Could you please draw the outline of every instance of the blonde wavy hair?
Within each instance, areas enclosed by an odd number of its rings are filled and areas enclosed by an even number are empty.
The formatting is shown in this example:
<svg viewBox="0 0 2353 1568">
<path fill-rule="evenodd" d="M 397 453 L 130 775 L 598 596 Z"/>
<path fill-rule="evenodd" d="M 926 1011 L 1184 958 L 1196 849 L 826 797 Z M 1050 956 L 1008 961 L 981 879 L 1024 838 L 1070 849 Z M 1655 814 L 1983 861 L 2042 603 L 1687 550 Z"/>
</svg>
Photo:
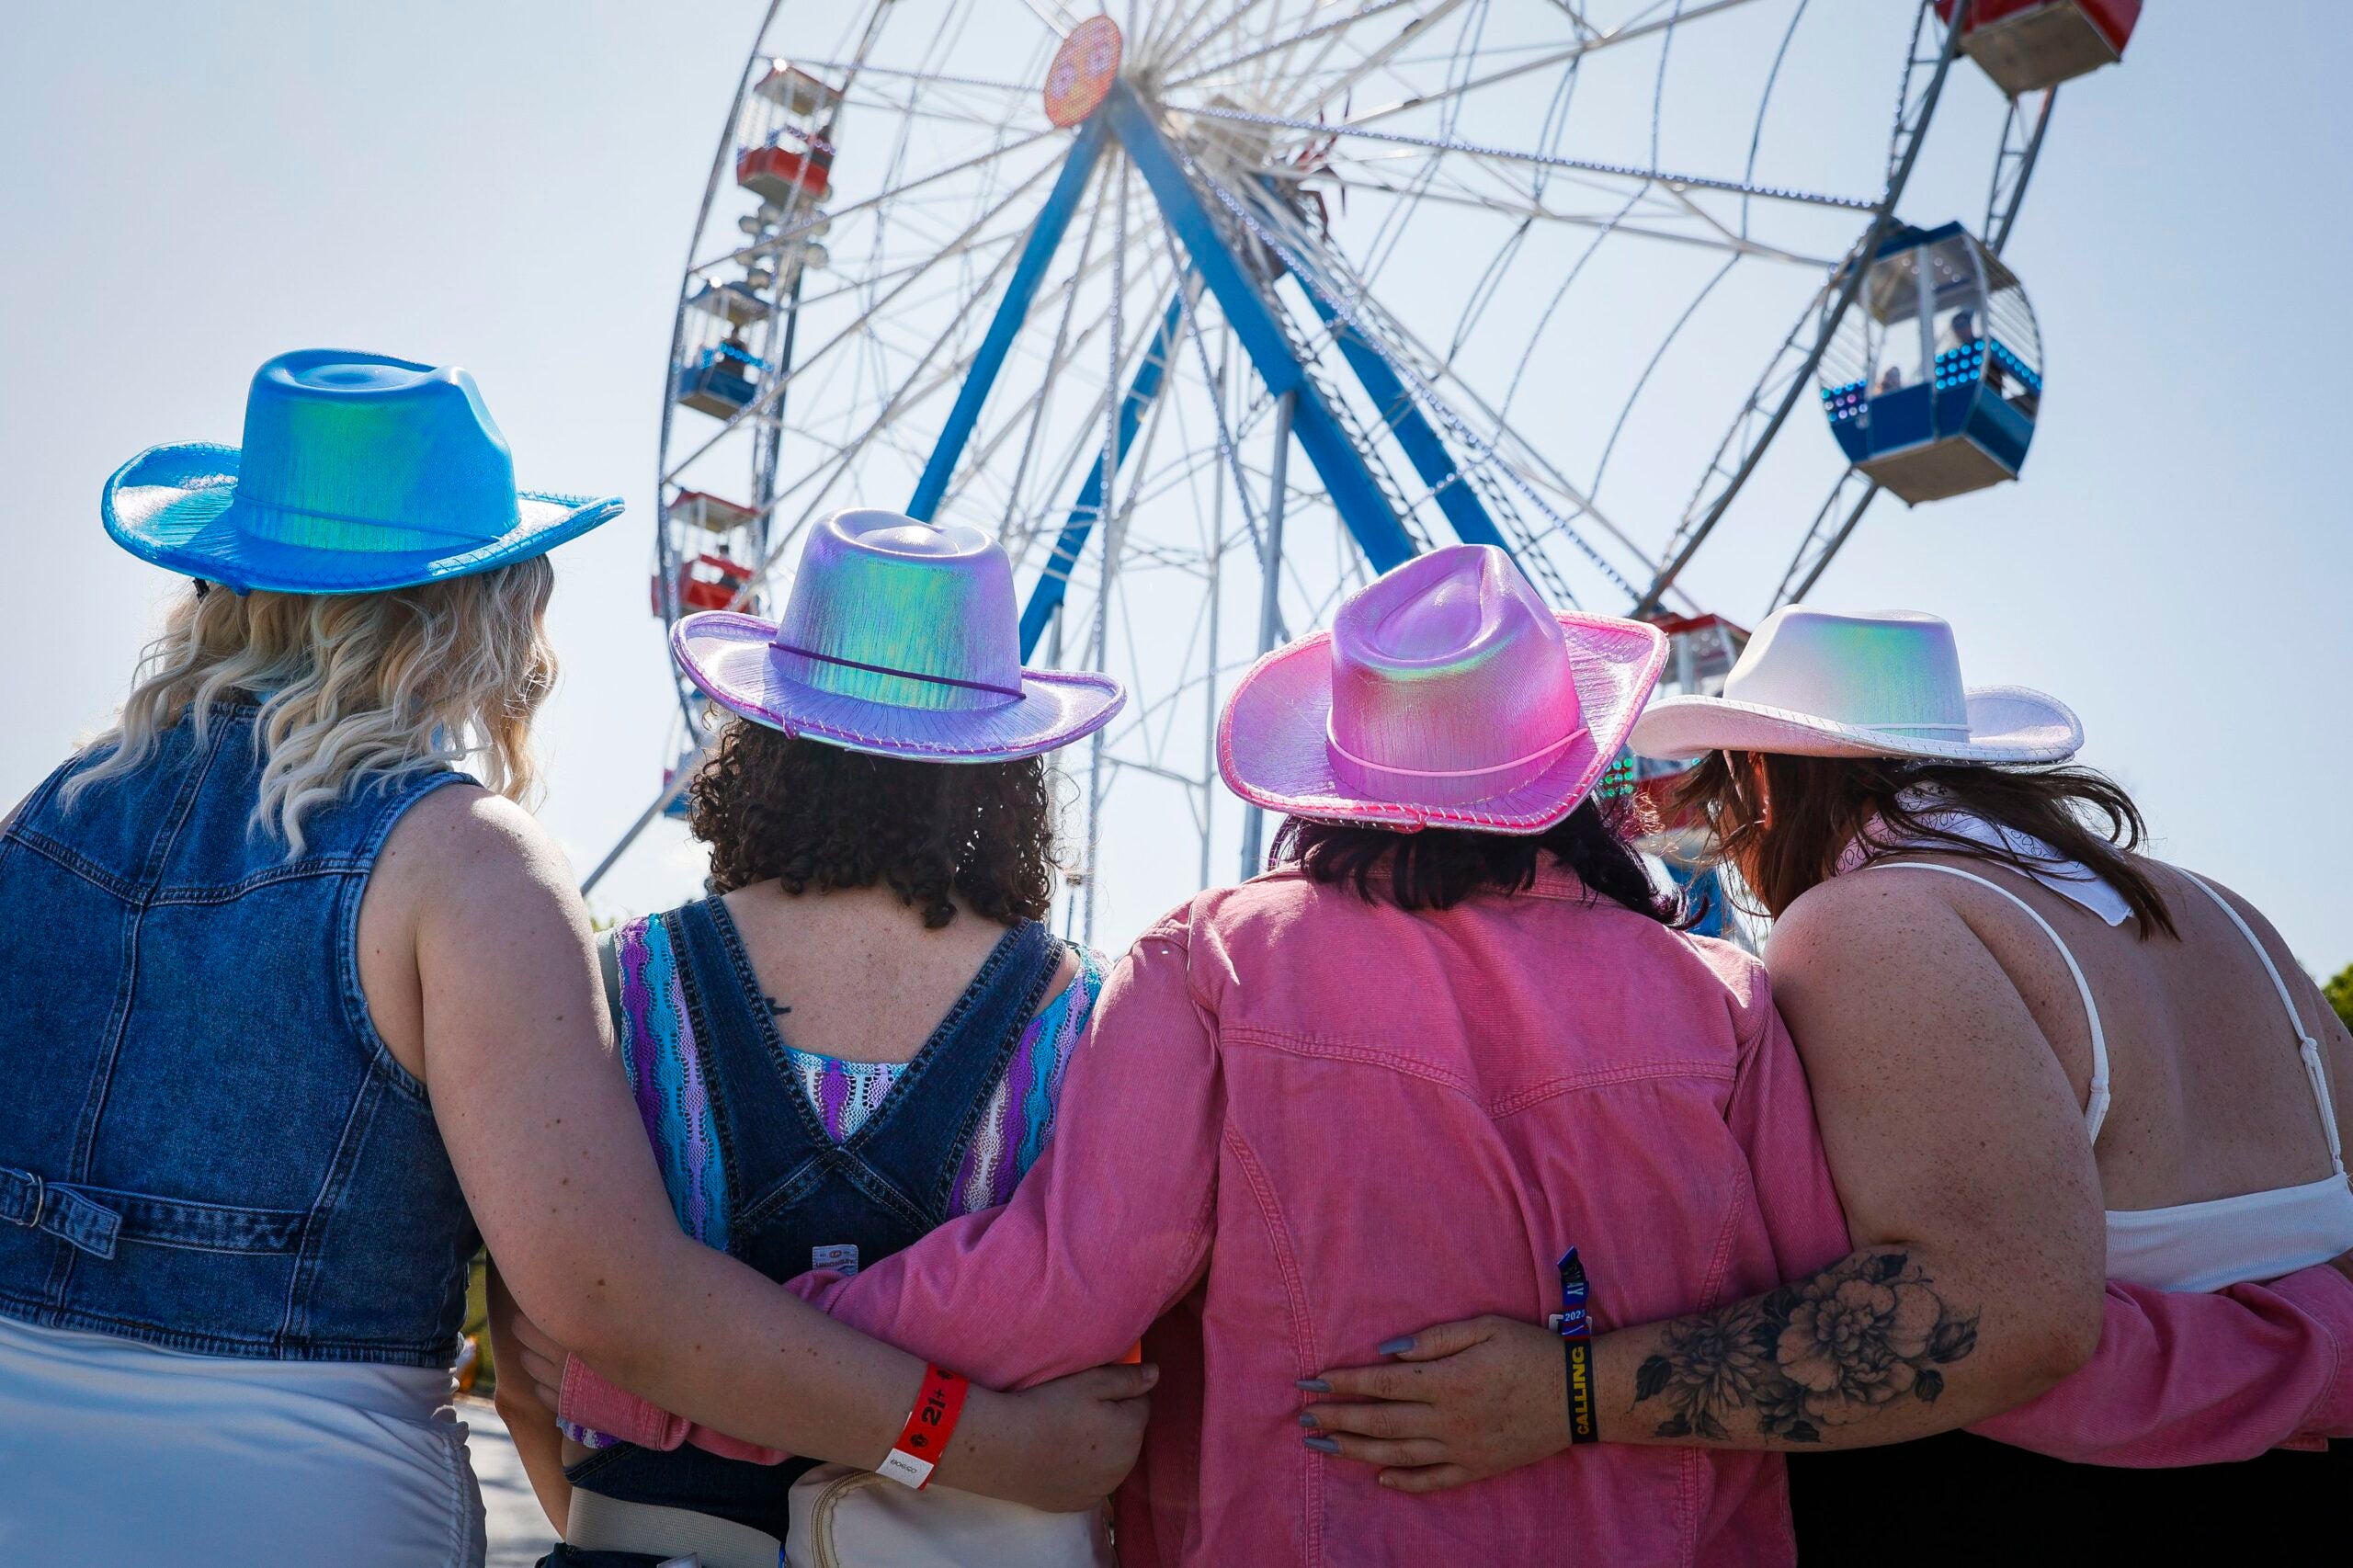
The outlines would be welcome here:
<svg viewBox="0 0 2353 1568">
<path fill-rule="evenodd" d="M 487 789 L 522 802 L 539 780 L 529 744 L 531 723 L 555 680 L 557 663 L 542 620 L 554 579 L 544 555 L 483 573 L 397 590 L 335 596 L 193 588 L 171 604 L 162 632 L 145 650 L 118 722 L 87 743 L 85 756 L 113 746 L 111 755 L 69 779 L 60 793 L 63 803 L 100 780 L 131 773 L 153 755 L 165 732 L 191 711 L 200 744 L 217 700 L 257 699 L 262 703 L 254 738 L 265 763 L 252 824 L 282 835 L 291 855 L 302 852 L 304 814 L 338 800 L 355 778 L 430 763 L 465 764 Z"/>
</svg>

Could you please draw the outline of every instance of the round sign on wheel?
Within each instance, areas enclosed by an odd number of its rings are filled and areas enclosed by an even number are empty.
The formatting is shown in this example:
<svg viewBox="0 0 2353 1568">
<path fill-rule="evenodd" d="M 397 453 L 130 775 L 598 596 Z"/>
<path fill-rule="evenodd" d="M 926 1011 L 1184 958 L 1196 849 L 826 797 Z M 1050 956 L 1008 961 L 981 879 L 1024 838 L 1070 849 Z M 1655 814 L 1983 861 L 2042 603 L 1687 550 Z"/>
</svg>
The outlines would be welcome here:
<svg viewBox="0 0 2353 1568">
<path fill-rule="evenodd" d="M 1098 15 L 1082 21 L 1065 39 L 1050 64 L 1043 91 L 1044 108 L 1051 122 L 1057 127 L 1069 128 L 1086 119 L 1103 102 L 1118 74 L 1122 57 L 1123 39 L 1118 25 L 1108 16 Z"/>
</svg>

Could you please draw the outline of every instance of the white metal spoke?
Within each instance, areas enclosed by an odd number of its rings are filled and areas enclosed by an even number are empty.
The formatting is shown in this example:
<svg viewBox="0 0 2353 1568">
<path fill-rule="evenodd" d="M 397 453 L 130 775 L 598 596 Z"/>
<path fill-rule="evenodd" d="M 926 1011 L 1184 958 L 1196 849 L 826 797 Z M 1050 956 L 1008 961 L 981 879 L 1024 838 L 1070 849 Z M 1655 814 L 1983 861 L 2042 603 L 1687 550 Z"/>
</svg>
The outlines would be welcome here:
<svg viewBox="0 0 2353 1568">
<path fill-rule="evenodd" d="M 1329 126 L 1314 121 L 1236 109 L 1202 107 L 1188 111 L 1191 115 L 1237 123 L 1371 141 L 1483 159 L 1531 165 L 1655 184 L 1671 191 L 1705 190 L 1732 193 L 1745 197 L 1868 212 L 1877 205 L 1876 199 L 1753 185 L 1738 180 L 1553 155 L 1523 150 L 1403 132 L 1369 130 L 1352 125 Z"/>
</svg>

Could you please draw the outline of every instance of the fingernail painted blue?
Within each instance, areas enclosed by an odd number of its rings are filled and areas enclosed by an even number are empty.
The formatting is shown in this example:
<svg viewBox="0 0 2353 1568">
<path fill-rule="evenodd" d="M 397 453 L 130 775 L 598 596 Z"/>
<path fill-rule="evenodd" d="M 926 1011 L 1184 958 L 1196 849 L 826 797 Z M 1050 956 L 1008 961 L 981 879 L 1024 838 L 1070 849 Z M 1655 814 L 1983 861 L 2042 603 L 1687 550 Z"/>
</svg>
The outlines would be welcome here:
<svg viewBox="0 0 2353 1568">
<path fill-rule="evenodd" d="M 1383 1355 L 1398 1355 L 1409 1350 L 1414 1346 L 1415 1337 L 1410 1335 L 1394 1338 L 1385 1342 L 1377 1346 L 1377 1353 Z"/>
<path fill-rule="evenodd" d="M 1319 1393 L 1328 1393 L 1333 1392 L 1331 1386 L 1326 1381 L 1320 1379 L 1306 1379 L 1298 1381 L 1295 1385 L 1300 1391 Z"/>
<path fill-rule="evenodd" d="M 1305 1427 L 1314 1427 L 1318 1423 L 1313 1414 L 1310 1412 L 1302 1412 L 1297 1418 L 1298 1424 Z"/>
<path fill-rule="evenodd" d="M 1302 1439 L 1306 1447 L 1317 1452 L 1337 1454 L 1340 1450 L 1338 1443 L 1329 1437 L 1318 1436 L 1311 1436 Z"/>
</svg>

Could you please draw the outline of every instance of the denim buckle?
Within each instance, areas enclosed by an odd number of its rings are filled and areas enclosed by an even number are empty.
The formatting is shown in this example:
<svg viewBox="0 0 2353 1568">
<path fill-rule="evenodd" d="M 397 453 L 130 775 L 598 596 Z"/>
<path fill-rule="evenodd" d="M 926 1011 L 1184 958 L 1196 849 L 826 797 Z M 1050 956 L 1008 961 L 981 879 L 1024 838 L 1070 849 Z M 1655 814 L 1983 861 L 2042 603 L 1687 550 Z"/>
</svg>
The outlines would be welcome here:
<svg viewBox="0 0 2353 1568">
<path fill-rule="evenodd" d="M 0 1166 L 0 1195 L 14 1198 L 9 1187 L 30 1188 L 30 1213 L 19 1215 L 19 1203 L 0 1201 L 0 1217 L 23 1228 L 43 1232 L 101 1259 L 111 1259 L 115 1255 L 121 1230 L 121 1216 L 69 1186 L 51 1186 L 31 1170 Z"/>
</svg>

